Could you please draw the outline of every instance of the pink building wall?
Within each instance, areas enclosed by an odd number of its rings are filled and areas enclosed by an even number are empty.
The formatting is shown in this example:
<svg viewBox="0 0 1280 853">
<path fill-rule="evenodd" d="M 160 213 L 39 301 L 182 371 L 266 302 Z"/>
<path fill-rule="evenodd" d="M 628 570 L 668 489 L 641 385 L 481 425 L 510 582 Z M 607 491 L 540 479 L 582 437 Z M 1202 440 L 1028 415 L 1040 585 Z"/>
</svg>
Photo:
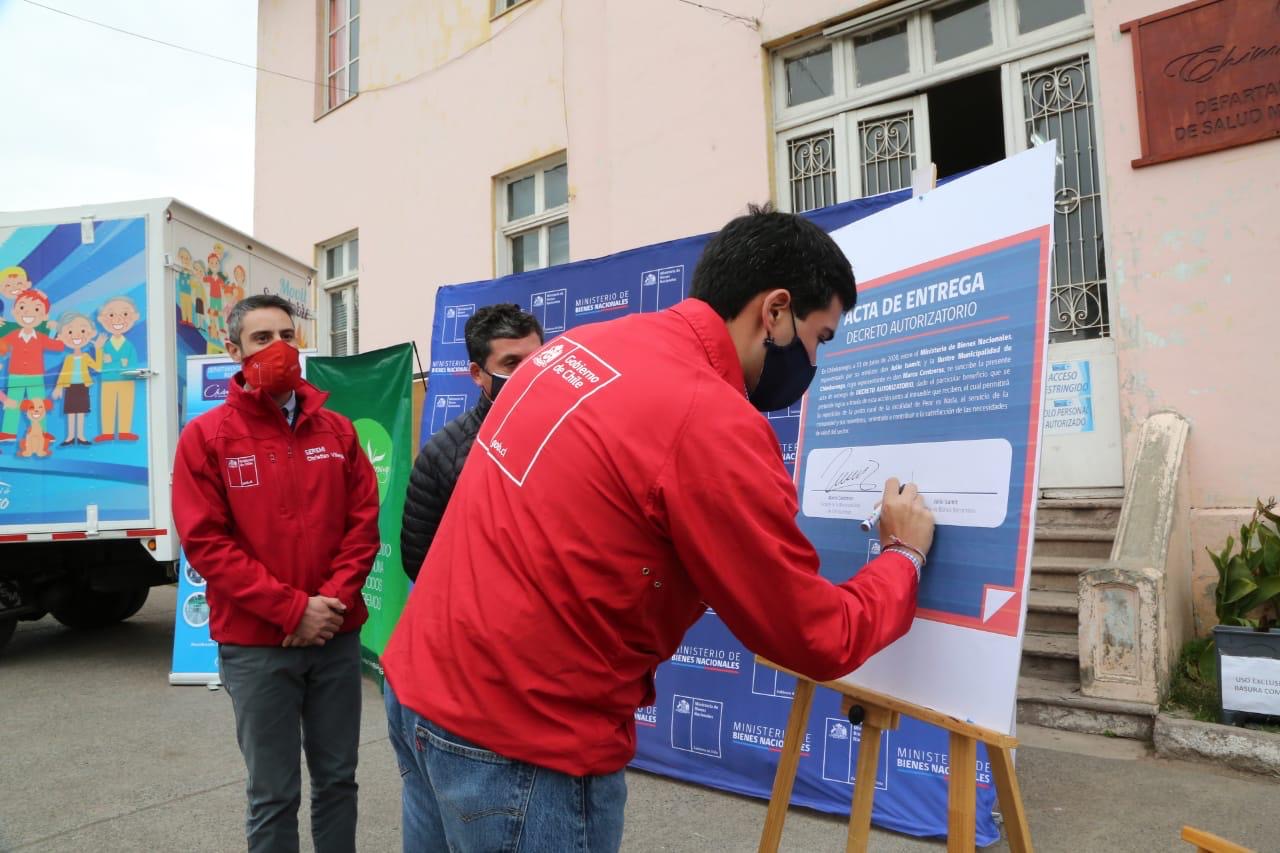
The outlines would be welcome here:
<svg viewBox="0 0 1280 853">
<path fill-rule="evenodd" d="M 648 2 L 598 3 L 593 0 L 535 0 L 489 22 L 489 0 L 386 1 L 362 4 L 361 89 L 398 84 L 381 91 L 367 91 L 317 121 L 311 86 L 264 74 L 259 79 L 255 232 L 301 258 L 315 258 L 315 244 L 358 227 L 360 240 L 361 347 L 371 348 L 413 338 L 427 357 L 435 287 L 495 275 L 494 178 L 531 161 L 568 150 L 571 259 L 579 260 L 717 228 L 751 202 L 769 199 L 770 134 L 766 123 L 763 56 L 758 31 L 673 1 L 657 16 Z M 313 4 L 263 0 L 259 14 L 260 65 L 313 79 L 319 19 Z"/>
<path fill-rule="evenodd" d="M 1280 400 L 1273 392 L 1279 361 L 1276 356 L 1276 321 L 1271 310 L 1280 260 L 1280 219 L 1274 208 L 1280 193 L 1280 141 L 1270 141 L 1135 170 L 1129 162 L 1140 156 L 1135 80 L 1130 37 L 1119 32 L 1121 23 L 1178 5 L 1170 0 L 1095 0 L 1094 9 L 1110 214 L 1108 251 L 1121 382 L 1121 408 L 1128 452 L 1145 416 L 1169 408 L 1188 418 L 1191 427 L 1187 448 L 1191 535 L 1201 628 L 1214 612 L 1203 591 L 1217 578 L 1203 546 L 1219 549 L 1247 517 L 1257 497 L 1280 492 L 1280 453 L 1274 449 L 1275 424 L 1280 417 Z"/>
<path fill-rule="evenodd" d="M 670 0 L 534 0 L 490 22 L 490 0 L 382 0 L 362 5 L 361 85 L 371 89 L 318 121 L 311 86 L 271 75 L 259 75 L 255 229 L 261 238 L 298 257 L 314 257 L 314 245 L 358 227 L 360 238 L 361 346 L 366 349 L 413 338 L 427 358 L 435 287 L 490 277 L 495 273 L 493 178 L 533 160 L 568 150 L 571 259 L 578 260 L 715 229 L 749 202 L 771 197 L 772 137 L 767 45 L 857 11 L 885 5 L 874 0 L 811 0 L 763 4 L 756 0 L 717 0 L 730 17 Z M 1151 412 L 1171 408 L 1189 418 L 1190 525 L 1200 587 L 1212 571 L 1202 546 L 1218 546 L 1259 494 L 1280 490 L 1280 455 L 1267 447 L 1280 407 L 1271 391 L 1276 371 L 1269 300 L 1280 243 L 1280 218 L 1271 210 L 1280 190 L 1280 140 L 1141 169 L 1129 165 L 1139 152 L 1133 63 L 1123 22 L 1175 5 L 1175 0 L 1092 0 L 1109 219 L 1107 250 L 1127 459 L 1141 421 Z M 262 0 L 259 15 L 260 65 L 306 78 L 316 78 L 317 6 L 302 1 Z"/>
</svg>

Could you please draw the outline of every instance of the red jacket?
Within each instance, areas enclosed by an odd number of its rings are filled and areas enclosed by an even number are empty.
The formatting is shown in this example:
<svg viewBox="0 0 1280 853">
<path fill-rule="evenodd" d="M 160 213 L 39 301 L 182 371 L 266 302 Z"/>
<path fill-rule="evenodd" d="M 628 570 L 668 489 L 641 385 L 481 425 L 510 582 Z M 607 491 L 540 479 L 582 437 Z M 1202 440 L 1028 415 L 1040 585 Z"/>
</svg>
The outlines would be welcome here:
<svg viewBox="0 0 1280 853">
<path fill-rule="evenodd" d="M 914 616 L 917 579 L 911 562 L 899 554 L 882 555 L 843 585 L 820 577 L 818 555 L 796 524 L 797 497 L 769 423 L 746 401 L 742 368 L 724 322 L 707 304 L 690 299 L 671 311 L 632 316 L 567 332 L 524 362 L 504 388 L 482 426 L 404 612 L 381 660 L 401 703 L 458 735 L 511 758 L 577 775 L 616 772 L 635 755 L 634 709 L 652 702 L 654 669 L 676 651 L 686 631 L 711 606 L 744 644 L 773 661 L 820 680 L 842 676 L 906 632 Z"/>
<path fill-rule="evenodd" d="M 297 391 L 298 411 L 291 431 L 279 407 L 260 390 L 246 391 L 242 374 L 235 375 L 227 402 L 189 422 L 179 437 L 172 493 L 174 520 L 188 561 L 207 581 L 211 637 L 220 643 L 279 646 L 297 627 L 310 596 L 318 594 L 339 598 L 348 608 L 341 632 L 357 630 L 368 617 L 361 590 L 379 548 L 378 493 L 375 476 L 349 419 L 322 407 L 328 395 L 305 382 Z"/>
</svg>

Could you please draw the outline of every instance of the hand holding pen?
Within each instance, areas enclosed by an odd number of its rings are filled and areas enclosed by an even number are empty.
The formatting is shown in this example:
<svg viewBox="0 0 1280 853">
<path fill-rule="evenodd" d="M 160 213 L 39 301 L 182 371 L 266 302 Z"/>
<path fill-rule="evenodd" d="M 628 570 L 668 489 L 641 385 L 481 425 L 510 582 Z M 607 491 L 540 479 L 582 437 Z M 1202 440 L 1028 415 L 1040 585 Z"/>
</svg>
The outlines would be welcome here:
<svg viewBox="0 0 1280 853">
<path fill-rule="evenodd" d="M 897 478 L 889 478 L 886 482 L 883 496 L 869 517 L 860 523 L 862 530 L 868 532 L 879 524 L 882 547 L 899 547 L 918 555 L 922 566 L 932 544 L 935 525 L 933 514 L 924 504 L 924 500 L 914 483 L 901 484 Z"/>
</svg>

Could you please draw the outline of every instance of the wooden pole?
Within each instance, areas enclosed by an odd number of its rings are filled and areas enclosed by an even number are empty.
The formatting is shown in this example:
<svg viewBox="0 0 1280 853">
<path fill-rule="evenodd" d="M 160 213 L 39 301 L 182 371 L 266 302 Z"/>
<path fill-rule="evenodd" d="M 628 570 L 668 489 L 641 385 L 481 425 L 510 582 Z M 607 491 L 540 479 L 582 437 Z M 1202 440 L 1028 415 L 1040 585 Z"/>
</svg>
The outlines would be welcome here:
<svg viewBox="0 0 1280 853">
<path fill-rule="evenodd" d="M 899 717 L 897 713 L 873 706 L 861 706 L 864 712 L 856 771 L 852 804 L 846 849 L 847 853 L 864 853 L 868 848 L 870 833 L 873 801 L 878 775 L 879 756 L 883 732 L 898 729 Z M 845 697 L 842 704 L 842 712 L 847 715 L 854 703 L 852 699 Z"/>
<path fill-rule="evenodd" d="M 777 853 L 800 759 L 802 745 L 816 686 L 814 682 L 802 677 L 797 679 L 796 691 L 793 698 L 784 739 L 783 748 L 776 773 L 764 827 L 758 850 L 762 853 Z"/>
<path fill-rule="evenodd" d="M 952 732 L 950 738 L 947 853 L 971 853 L 975 850 L 976 827 L 976 779 L 977 741 L 968 735 Z"/>
<path fill-rule="evenodd" d="M 988 755 L 990 759 L 1000 807 L 1008 837 L 1011 853 L 1034 853 L 1022 800 L 1019 784 L 1016 777 L 1012 750 L 1004 747 L 988 746 Z"/>
</svg>

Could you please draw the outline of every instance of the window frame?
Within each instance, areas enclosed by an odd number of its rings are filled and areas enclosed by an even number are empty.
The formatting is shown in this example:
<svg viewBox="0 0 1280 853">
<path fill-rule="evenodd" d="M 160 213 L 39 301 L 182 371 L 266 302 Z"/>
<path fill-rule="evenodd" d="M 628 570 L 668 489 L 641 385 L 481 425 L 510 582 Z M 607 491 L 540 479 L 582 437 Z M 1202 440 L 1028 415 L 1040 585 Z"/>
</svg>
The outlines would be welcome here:
<svg viewBox="0 0 1280 853">
<path fill-rule="evenodd" d="M 359 37 L 355 41 L 356 53 L 352 54 L 351 25 L 361 17 L 360 0 L 344 0 L 347 16 L 345 22 L 336 28 L 330 18 L 331 0 L 317 0 L 321 4 L 320 59 L 319 67 L 321 72 L 320 105 L 317 118 L 322 117 L 355 99 L 359 93 L 358 78 L 356 87 L 350 86 L 350 74 L 352 63 L 357 64 L 357 79 L 360 57 Z M 341 28 L 347 29 L 346 61 L 338 68 L 330 68 L 330 38 Z M 338 86 L 333 79 L 342 74 L 345 80 L 345 95 L 335 103 L 331 103 L 331 95 Z M 350 14 L 354 2 L 356 10 L 355 15 Z"/>
<path fill-rule="evenodd" d="M 494 178 L 495 227 L 495 271 L 498 276 L 513 275 L 512 241 L 518 236 L 536 232 L 538 240 L 538 266 L 521 271 L 527 272 L 537 269 L 546 269 L 550 264 L 550 230 L 553 226 L 569 223 L 572 195 L 567 178 L 567 152 L 560 152 Z M 530 176 L 534 177 L 534 213 L 515 220 L 509 220 L 508 186 Z M 545 173 L 561 166 L 566 167 L 566 199 L 564 204 L 549 209 L 545 207 Z M 571 262 L 571 251 L 564 263 Z"/>
<path fill-rule="evenodd" d="M 954 4 L 960 0 L 938 0 L 906 6 L 900 14 L 870 13 L 863 22 L 856 17 L 829 28 L 821 35 L 795 42 L 772 52 L 774 133 L 788 131 L 800 125 L 884 101 L 916 94 L 920 90 L 1062 47 L 1094 39 L 1093 0 L 1084 0 L 1084 13 L 1026 34 L 1017 33 L 1017 0 L 991 0 L 993 45 L 939 63 L 932 60 L 933 40 L 930 16 L 933 11 Z M 854 38 L 894 25 L 906 19 L 909 66 L 906 73 L 861 87 L 857 85 Z M 784 61 L 819 49 L 829 43 L 833 50 L 834 96 L 788 107 Z"/>
<path fill-rule="evenodd" d="M 355 265 L 349 265 L 349 245 L 359 240 L 359 231 L 352 231 L 317 245 L 317 256 L 316 267 L 322 296 L 320 300 L 325 332 L 322 347 L 323 354 L 332 355 L 335 332 L 333 325 L 333 313 L 331 307 L 331 296 L 336 293 L 342 294 L 346 304 L 348 322 L 346 330 L 347 355 L 359 354 L 359 325 L 358 302 L 359 264 L 358 256 Z M 327 255 L 330 250 L 341 247 L 343 251 L 342 269 L 332 278 L 328 277 Z"/>
<path fill-rule="evenodd" d="M 490 19 L 493 20 L 502 16 L 527 3 L 532 2 L 532 0 L 491 0 L 490 7 Z M 507 5 L 503 6 L 504 2 Z"/>
</svg>

